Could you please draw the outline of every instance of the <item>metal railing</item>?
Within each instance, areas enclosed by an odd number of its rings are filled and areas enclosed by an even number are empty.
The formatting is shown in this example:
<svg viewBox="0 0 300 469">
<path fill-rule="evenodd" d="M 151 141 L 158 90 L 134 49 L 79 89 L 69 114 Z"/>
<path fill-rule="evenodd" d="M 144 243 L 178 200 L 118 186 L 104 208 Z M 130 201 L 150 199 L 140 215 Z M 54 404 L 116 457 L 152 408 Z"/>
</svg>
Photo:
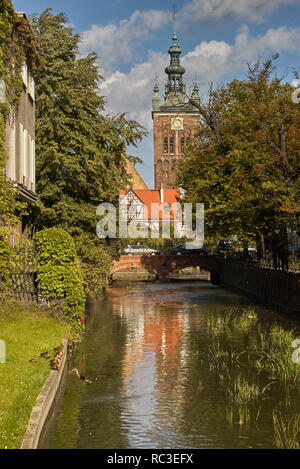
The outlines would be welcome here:
<svg viewBox="0 0 300 469">
<path fill-rule="evenodd" d="M 260 257 L 257 252 L 249 252 L 247 256 L 243 256 L 242 252 L 238 252 L 223 257 L 227 258 L 225 259 L 239 261 L 255 265 L 262 268 L 266 268 L 276 270 L 280 270 L 289 272 L 300 273 L 300 256 L 294 253 L 290 255 L 287 259 L 283 259 L 279 257 L 275 256 L 270 253 L 265 253 Z"/>
</svg>

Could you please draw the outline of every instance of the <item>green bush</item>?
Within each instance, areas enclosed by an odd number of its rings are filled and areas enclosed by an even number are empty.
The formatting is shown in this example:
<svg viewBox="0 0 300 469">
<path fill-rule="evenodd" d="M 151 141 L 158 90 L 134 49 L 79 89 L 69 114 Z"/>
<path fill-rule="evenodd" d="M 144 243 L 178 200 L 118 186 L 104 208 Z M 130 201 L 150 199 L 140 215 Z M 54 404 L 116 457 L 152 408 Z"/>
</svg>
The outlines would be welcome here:
<svg viewBox="0 0 300 469">
<path fill-rule="evenodd" d="M 10 247 L 5 229 L 0 230 L 0 291 L 2 292 L 6 290 L 10 284 L 11 280 L 10 275 L 10 268 L 12 256 L 12 251 Z"/>
<path fill-rule="evenodd" d="M 101 296 L 103 287 L 107 285 L 109 276 L 110 268 L 112 264 L 112 256 L 107 246 L 94 236 L 87 234 L 83 234 L 75 238 L 76 247 L 84 279 L 84 288 L 87 296 L 93 298 L 91 297 Z"/>
<path fill-rule="evenodd" d="M 63 300 L 60 307 L 61 313 L 71 322 L 74 332 L 79 334 L 82 328 L 79 318 L 83 315 L 85 306 L 85 295 L 83 285 L 83 278 L 79 263 L 77 259 L 75 246 L 72 236 L 62 229 L 54 228 L 49 228 L 36 233 L 33 238 L 35 246 L 38 252 L 39 266 L 39 270 L 37 279 L 40 291 L 43 297 L 57 304 L 57 300 Z"/>
</svg>

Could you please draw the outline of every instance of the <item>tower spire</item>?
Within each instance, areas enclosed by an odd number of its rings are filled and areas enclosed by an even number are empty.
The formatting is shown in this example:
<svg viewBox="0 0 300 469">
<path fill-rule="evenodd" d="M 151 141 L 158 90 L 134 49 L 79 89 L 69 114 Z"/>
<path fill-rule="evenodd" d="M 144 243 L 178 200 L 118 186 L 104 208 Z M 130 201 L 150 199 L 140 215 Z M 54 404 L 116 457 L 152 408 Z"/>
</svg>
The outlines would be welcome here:
<svg viewBox="0 0 300 469">
<path fill-rule="evenodd" d="M 182 80 L 182 76 L 185 72 L 184 66 L 183 68 L 180 63 L 180 59 L 181 49 L 177 43 L 176 24 L 176 16 L 177 12 L 176 9 L 176 5 L 174 5 L 174 9 L 173 22 L 174 22 L 173 29 L 173 34 L 172 39 L 173 43 L 168 51 L 170 55 L 170 66 L 166 67 L 165 71 L 168 76 L 168 81 L 166 87 L 165 94 L 167 95 L 172 92 L 178 92 L 185 93 L 185 86 Z"/>
<path fill-rule="evenodd" d="M 176 16 L 178 12 L 177 12 L 176 8 L 176 4 L 174 3 L 173 7 L 174 11 L 173 16 L 173 34 L 176 34 Z"/>
</svg>

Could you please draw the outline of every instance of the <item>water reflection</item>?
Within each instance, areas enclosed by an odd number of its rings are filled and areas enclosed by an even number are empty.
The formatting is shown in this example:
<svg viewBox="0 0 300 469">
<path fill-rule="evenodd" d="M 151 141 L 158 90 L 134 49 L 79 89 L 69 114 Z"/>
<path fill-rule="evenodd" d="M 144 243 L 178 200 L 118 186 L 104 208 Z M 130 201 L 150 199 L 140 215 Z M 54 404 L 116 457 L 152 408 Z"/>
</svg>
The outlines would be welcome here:
<svg viewBox="0 0 300 469">
<path fill-rule="evenodd" d="M 89 386 L 84 386 L 70 374 L 61 418 L 51 443 L 51 448 L 219 448 L 274 447 L 273 409 L 279 409 L 292 418 L 299 410 L 300 398 L 298 388 L 291 390 L 288 405 L 283 387 L 268 373 L 259 370 L 253 366 L 259 335 L 263 329 L 276 320 L 288 329 L 300 326 L 271 311 L 260 307 L 253 308 L 248 299 L 205 283 L 179 284 L 137 284 L 131 288 L 121 287 L 110 287 L 104 299 L 91 305 L 85 339 L 71 360 L 70 368 L 76 365 L 93 383 Z"/>
</svg>

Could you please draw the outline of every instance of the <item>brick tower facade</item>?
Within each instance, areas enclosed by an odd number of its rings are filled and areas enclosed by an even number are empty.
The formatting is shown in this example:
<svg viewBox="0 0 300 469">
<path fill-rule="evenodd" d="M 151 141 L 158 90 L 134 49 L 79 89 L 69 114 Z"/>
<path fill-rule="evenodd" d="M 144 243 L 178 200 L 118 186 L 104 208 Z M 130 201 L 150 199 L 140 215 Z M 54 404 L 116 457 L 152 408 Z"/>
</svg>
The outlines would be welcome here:
<svg viewBox="0 0 300 469">
<path fill-rule="evenodd" d="M 155 189 L 160 189 L 162 182 L 165 188 L 176 188 L 178 162 L 184 150 L 184 147 L 189 144 L 196 135 L 200 125 L 200 114 L 198 109 L 189 103 L 189 99 L 186 93 L 185 86 L 182 80 L 185 70 L 180 63 L 180 58 L 181 50 L 177 43 L 177 36 L 174 31 L 173 38 L 173 43 L 169 50 L 170 58 L 170 65 L 165 69 L 168 79 L 165 89 L 164 103 L 162 104 L 157 83 L 154 88 L 154 94 L 152 100 L 152 109 L 154 144 L 154 165 Z M 198 93 L 199 89 L 196 84 L 193 90 L 192 97 L 195 102 L 200 100 Z"/>
</svg>

